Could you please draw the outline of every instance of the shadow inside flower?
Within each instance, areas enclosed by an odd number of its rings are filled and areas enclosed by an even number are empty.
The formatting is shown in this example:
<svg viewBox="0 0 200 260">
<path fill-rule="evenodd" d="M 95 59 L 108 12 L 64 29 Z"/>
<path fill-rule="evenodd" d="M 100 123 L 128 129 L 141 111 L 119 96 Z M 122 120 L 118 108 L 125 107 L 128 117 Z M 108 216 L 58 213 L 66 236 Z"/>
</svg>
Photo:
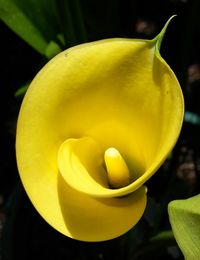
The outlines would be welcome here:
<svg viewBox="0 0 200 260">
<path fill-rule="evenodd" d="M 95 198 L 71 188 L 64 179 L 61 174 L 58 174 L 57 184 L 59 203 L 67 231 L 72 238 L 88 241 L 101 241 L 111 239 L 125 233 L 135 225 L 143 213 L 146 203 L 146 196 L 145 187 L 143 187 L 131 194 L 127 196 L 119 198 Z"/>
</svg>

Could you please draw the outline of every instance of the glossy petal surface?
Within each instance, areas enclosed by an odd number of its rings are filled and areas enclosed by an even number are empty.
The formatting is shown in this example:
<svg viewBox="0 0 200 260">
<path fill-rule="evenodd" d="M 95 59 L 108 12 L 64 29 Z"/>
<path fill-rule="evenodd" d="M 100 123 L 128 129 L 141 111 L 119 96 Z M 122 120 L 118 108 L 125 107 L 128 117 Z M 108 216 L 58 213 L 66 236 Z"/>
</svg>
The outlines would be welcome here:
<svg viewBox="0 0 200 260">
<path fill-rule="evenodd" d="M 121 39 L 109 39 L 85 44 L 71 48 L 59 54 L 53 59 L 41 70 L 33 81 L 24 99 L 19 116 L 17 132 L 17 160 L 22 181 L 29 196 L 36 208 L 48 223 L 67 236 L 86 241 L 98 241 L 110 239 L 124 233 L 137 223 L 142 215 L 146 205 L 146 196 L 145 189 L 142 185 L 153 175 L 163 162 L 173 147 L 179 135 L 183 114 L 183 101 L 181 89 L 173 72 L 160 56 L 156 48 L 156 40 L 152 41 Z M 103 154 L 108 147 L 115 147 L 125 159 L 131 175 L 131 184 L 119 189 L 110 189 L 107 183 L 105 169 L 103 163 Z"/>
</svg>

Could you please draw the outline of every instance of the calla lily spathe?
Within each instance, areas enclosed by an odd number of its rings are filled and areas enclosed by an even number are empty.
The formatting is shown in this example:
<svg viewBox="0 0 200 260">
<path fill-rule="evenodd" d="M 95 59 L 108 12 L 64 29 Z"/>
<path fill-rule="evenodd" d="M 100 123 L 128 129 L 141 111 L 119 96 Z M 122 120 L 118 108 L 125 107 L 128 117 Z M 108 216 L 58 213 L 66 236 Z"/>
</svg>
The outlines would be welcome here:
<svg viewBox="0 0 200 260">
<path fill-rule="evenodd" d="M 80 45 L 66 50 L 55 57 L 40 71 L 31 84 L 23 101 L 18 120 L 16 143 L 17 159 L 19 171 L 23 184 L 34 206 L 47 222 L 63 234 L 76 239 L 86 241 L 101 241 L 111 239 L 125 233 L 133 227 L 141 217 L 146 206 L 146 189 L 143 184 L 156 172 L 174 146 L 180 132 L 183 115 L 183 99 L 181 89 L 173 72 L 159 54 L 160 44 L 167 25 L 154 40 L 122 39 L 108 39 Z M 120 187 L 111 187 L 107 171 L 108 167 L 112 168 L 110 172 L 115 174 L 120 167 L 125 171 L 129 182 L 124 184 Z M 114 147 L 117 155 L 109 165 L 105 165 L 105 153 L 110 147 Z"/>
</svg>

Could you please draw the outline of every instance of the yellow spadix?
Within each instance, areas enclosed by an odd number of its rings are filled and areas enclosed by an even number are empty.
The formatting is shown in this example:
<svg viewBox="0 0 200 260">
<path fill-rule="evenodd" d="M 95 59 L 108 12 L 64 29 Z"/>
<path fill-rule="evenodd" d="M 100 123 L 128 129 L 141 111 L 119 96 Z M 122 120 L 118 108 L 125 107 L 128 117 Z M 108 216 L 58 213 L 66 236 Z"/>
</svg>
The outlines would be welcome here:
<svg viewBox="0 0 200 260">
<path fill-rule="evenodd" d="M 111 187 L 116 188 L 120 188 L 128 185 L 129 183 L 130 185 L 130 177 L 129 170 L 124 159 L 121 155 L 118 150 L 112 147 L 110 148 L 109 148 L 105 151 L 104 158 L 106 166 L 108 179 L 108 183 L 109 183 Z"/>
<path fill-rule="evenodd" d="M 86 241 L 101 241 L 111 239 L 125 233 L 135 225 L 143 214 L 146 204 L 146 190 L 143 184 L 153 175 L 163 162 L 175 144 L 181 128 L 183 113 L 183 99 L 181 89 L 173 72 L 159 54 L 159 50 L 163 35 L 167 26 L 168 22 L 159 35 L 152 40 L 124 39 L 108 39 L 80 45 L 69 49 L 61 53 L 54 58 L 40 71 L 31 84 L 24 99 L 20 112 L 18 121 L 16 141 L 17 160 L 20 175 L 25 188 L 34 206 L 47 222 L 63 234 L 76 239 Z"/>
</svg>

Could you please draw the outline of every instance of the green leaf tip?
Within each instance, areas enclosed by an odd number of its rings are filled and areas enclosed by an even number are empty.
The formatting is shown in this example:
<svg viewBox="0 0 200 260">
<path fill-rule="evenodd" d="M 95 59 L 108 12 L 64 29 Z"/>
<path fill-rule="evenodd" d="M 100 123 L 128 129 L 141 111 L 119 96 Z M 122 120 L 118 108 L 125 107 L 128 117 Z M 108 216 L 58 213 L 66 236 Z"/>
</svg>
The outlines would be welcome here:
<svg viewBox="0 0 200 260">
<path fill-rule="evenodd" d="M 21 97 L 25 94 L 30 84 L 30 82 L 28 82 L 26 83 L 17 90 L 14 94 L 14 95 L 16 98 Z"/>
<path fill-rule="evenodd" d="M 171 16 L 165 24 L 161 31 L 160 32 L 154 39 L 153 41 L 157 42 L 156 43 L 156 52 L 159 53 L 160 51 L 161 44 L 167 29 L 169 24 L 173 18 L 177 16 L 178 15 L 175 15 Z"/>
</svg>

